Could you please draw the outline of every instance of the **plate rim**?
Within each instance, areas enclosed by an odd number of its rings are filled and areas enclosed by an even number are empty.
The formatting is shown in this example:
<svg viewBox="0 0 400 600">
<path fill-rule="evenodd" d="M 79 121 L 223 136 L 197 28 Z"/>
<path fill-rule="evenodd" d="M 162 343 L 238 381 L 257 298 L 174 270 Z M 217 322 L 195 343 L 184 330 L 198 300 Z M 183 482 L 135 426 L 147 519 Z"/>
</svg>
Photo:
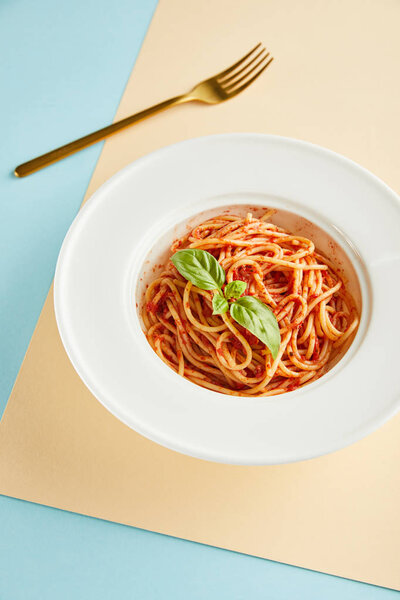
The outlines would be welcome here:
<svg viewBox="0 0 400 600">
<path fill-rule="evenodd" d="M 59 282 L 61 277 L 66 249 L 85 215 L 95 203 L 98 196 L 102 195 L 121 180 L 126 173 L 141 166 L 152 159 L 162 157 L 163 153 L 168 152 L 182 146 L 217 140 L 267 139 L 271 141 L 279 141 L 311 149 L 340 161 L 356 170 L 376 184 L 391 196 L 391 200 L 400 206 L 400 198 L 385 182 L 365 168 L 354 161 L 336 152 L 313 143 L 289 137 L 258 133 L 228 133 L 192 138 L 174 143 L 155 150 L 148 154 L 133 161 L 118 171 L 98 188 L 90 197 L 75 218 L 66 235 L 57 262 L 54 283 L 54 305 L 57 324 L 61 339 L 70 361 L 85 385 L 107 410 L 131 428 L 133 428 L 123 415 L 114 410 L 103 400 L 102 395 L 88 379 L 71 349 L 63 322 L 63 313 Z M 355 435 L 344 443 L 338 441 L 337 445 L 331 445 L 322 452 L 317 452 L 303 456 L 294 456 L 284 460 L 266 461 L 262 459 L 255 461 L 240 460 L 240 456 L 232 457 L 217 456 L 206 451 L 201 452 L 188 448 L 186 444 L 181 445 L 178 440 L 171 441 L 158 432 L 156 434 L 147 427 L 142 428 L 140 423 L 136 423 L 134 430 L 148 438 L 173 450 L 181 452 L 197 458 L 232 464 L 280 464 L 284 462 L 295 462 L 327 454 L 356 442 L 366 436 L 389 420 L 400 409 L 400 396 L 392 409 L 388 408 L 379 413 L 380 417 L 375 419 L 370 425 L 360 426 Z"/>
</svg>

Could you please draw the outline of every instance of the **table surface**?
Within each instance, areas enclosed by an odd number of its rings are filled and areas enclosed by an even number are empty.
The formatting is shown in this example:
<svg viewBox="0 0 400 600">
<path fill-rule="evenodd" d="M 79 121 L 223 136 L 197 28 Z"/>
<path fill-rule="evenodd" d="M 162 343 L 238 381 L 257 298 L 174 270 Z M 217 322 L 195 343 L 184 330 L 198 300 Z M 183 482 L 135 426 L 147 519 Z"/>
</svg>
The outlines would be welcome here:
<svg viewBox="0 0 400 600">
<path fill-rule="evenodd" d="M 112 119 L 156 6 L 156 0 L 88 0 L 57 3 L 49 0 L 2 0 L 0 7 L 0 44 L 2 93 L 0 99 L 1 142 L 0 147 L 0 415 L 4 409 L 53 277 L 57 255 L 64 236 L 80 205 L 101 149 L 100 144 L 28 178 L 17 180 L 11 173 L 17 164 L 102 126 Z M 72 598 L 175 598 L 235 599 L 240 598 L 282 600 L 287 598 L 306 599 L 390 599 L 398 596 L 396 592 L 173 538 L 9 498 L 2 496 L 0 500 L 0 600 Z"/>
</svg>

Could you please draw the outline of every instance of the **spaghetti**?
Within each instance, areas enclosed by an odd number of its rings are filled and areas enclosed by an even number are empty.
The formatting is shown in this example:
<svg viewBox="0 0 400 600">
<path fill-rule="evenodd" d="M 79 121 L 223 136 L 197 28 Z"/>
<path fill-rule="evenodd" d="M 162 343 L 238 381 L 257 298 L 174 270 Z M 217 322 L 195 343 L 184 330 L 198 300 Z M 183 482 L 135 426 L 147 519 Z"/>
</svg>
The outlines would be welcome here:
<svg viewBox="0 0 400 600">
<path fill-rule="evenodd" d="M 270 210 L 260 220 L 249 214 L 245 217 L 225 214 L 217 216 L 199 225 L 171 246 L 172 255 L 179 249 L 194 248 L 205 250 L 214 256 L 226 272 L 226 284 L 238 279 L 246 283 L 245 295 L 255 297 L 267 305 L 274 313 L 279 324 L 281 341 L 278 354 L 274 360 L 266 345 L 246 329 L 233 320 L 229 314 L 213 315 L 212 302 L 214 292 L 198 288 L 181 276 L 170 260 L 163 273 L 147 287 L 142 314 L 147 339 L 158 356 L 177 373 L 196 384 L 221 393 L 243 396 L 269 396 L 291 391 L 322 376 L 328 369 L 329 363 L 344 343 L 349 340 L 357 329 L 359 320 L 353 301 L 335 267 L 328 259 L 317 252 L 311 240 L 289 233 L 268 221 L 274 211 Z"/>
</svg>

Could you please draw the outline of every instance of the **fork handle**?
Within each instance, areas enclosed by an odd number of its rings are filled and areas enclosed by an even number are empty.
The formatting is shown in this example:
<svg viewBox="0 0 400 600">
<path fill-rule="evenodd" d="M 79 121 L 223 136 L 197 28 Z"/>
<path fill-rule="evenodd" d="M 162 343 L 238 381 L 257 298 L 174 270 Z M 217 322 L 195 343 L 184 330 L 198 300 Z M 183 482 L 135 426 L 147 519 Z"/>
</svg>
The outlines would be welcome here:
<svg viewBox="0 0 400 600">
<path fill-rule="evenodd" d="M 192 100 L 192 99 L 187 93 L 167 100 L 128 117 L 80 138 L 20 165 L 15 169 L 14 174 L 18 177 L 24 177 L 81 150 L 106 138 L 150 116 L 173 106 Z"/>
</svg>

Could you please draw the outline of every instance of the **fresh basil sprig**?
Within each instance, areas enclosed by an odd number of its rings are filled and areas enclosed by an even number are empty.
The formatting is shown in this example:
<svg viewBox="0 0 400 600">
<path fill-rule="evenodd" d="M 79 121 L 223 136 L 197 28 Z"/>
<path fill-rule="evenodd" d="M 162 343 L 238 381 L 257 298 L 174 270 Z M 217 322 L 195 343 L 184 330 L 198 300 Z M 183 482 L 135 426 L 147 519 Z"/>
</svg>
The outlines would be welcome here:
<svg viewBox="0 0 400 600">
<path fill-rule="evenodd" d="M 245 296 L 240 298 L 230 305 L 230 314 L 238 323 L 247 329 L 260 340 L 269 348 L 274 359 L 275 359 L 279 351 L 281 341 L 279 327 L 277 320 L 271 309 L 258 299 L 252 296 Z"/>
<path fill-rule="evenodd" d="M 215 293 L 212 300 L 213 311 L 213 315 L 219 314 L 223 314 L 229 310 L 229 306 L 227 301 L 225 297 L 220 293 Z"/>
<path fill-rule="evenodd" d="M 220 289 L 225 281 L 225 271 L 211 253 L 198 249 L 183 249 L 176 252 L 171 259 L 173 263 L 181 275 L 193 283 L 197 287 L 204 290 Z"/>
<path fill-rule="evenodd" d="M 225 296 L 227 300 L 232 299 L 236 299 L 240 297 L 245 291 L 247 286 L 246 282 L 239 280 L 234 280 L 226 285 L 224 292 Z"/>
<path fill-rule="evenodd" d="M 171 259 L 179 273 L 197 287 L 204 290 L 216 290 L 212 300 L 213 314 L 224 314 L 229 310 L 231 317 L 238 323 L 247 329 L 268 347 L 274 360 L 278 354 L 281 340 L 278 322 L 272 310 L 261 301 L 252 296 L 242 296 L 247 286 L 244 281 L 236 280 L 227 284 L 222 293 L 222 286 L 225 282 L 226 275 L 224 270 L 212 254 L 200 249 L 184 249 L 176 252 Z M 228 303 L 233 298 L 234 302 Z"/>
</svg>

